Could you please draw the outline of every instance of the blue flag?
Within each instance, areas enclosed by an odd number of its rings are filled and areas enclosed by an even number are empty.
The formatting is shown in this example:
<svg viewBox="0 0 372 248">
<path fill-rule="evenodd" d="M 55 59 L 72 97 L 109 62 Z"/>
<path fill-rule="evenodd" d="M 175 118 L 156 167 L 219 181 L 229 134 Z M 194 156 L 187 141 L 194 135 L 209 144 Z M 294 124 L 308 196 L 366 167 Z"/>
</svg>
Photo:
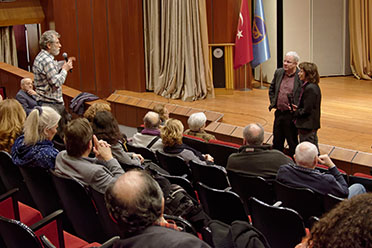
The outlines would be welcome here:
<svg viewBox="0 0 372 248">
<path fill-rule="evenodd" d="M 255 5 L 253 25 L 252 30 L 253 52 L 253 59 L 251 63 L 252 68 L 254 68 L 267 60 L 271 57 L 265 22 L 264 10 L 263 7 L 262 0 L 255 0 Z"/>
</svg>

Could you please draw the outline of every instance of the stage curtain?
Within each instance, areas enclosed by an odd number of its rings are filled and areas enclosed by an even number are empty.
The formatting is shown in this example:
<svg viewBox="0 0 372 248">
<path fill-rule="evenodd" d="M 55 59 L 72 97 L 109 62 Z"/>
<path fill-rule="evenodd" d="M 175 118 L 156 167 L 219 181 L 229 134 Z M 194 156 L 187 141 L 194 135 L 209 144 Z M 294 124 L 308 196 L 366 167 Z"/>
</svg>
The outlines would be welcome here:
<svg viewBox="0 0 372 248">
<path fill-rule="evenodd" d="M 361 78 L 363 79 L 372 80 L 372 14 L 372 4 L 371 0 L 349 0 L 349 19 L 350 41 L 350 52 L 351 66 L 354 76 L 359 79 Z"/>
<path fill-rule="evenodd" d="M 185 101 L 192 101 L 204 98 L 208 96 L 213 96 L 213 86 L 211 73 L 208 60 L 208 39 L 206 9 L 205 0 L 143 0 L 144 12 L 144 36 L 146 80 L 146 90 L 152 90 L 157 94 L 165 97 L 175 99 L 181 99 Z"/>
<path fill-rule="evenodd" d="M 0 27 L 0 62 L 2 62 L 16 66 L 18 66 L 17 53 L 15 37 L 13 27 L 9 26 L 11 27 Z"/>
</svg>

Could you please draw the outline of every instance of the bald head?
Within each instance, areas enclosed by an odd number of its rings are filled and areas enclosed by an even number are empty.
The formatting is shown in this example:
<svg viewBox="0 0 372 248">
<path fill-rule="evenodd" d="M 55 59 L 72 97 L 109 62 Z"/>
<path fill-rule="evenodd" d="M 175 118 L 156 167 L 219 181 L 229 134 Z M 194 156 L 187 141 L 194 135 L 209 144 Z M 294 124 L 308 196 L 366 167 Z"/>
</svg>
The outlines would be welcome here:
<svg viewBox="0 0 372 248">
<path fill-rule="evenodd" d="M 160 124 L 160 118 L 158 113 L 151 111 L 149 111 L 144 117 L 143 122 L 144 120 L 144 125 L 146 129 L 158 129 Z"/>
<path fill-rule="evenodd" d="M 163 206 L 163 194 L 161 189 L 157 182 L 149 175 L 143 171 L 131 170 L 120 176 L 116 182 L 108 188 L 105 195 L 106 205 L 111 215 L 126 232 L 128 235 L 144 229 L 151 225 L 162 216 Z"/>
<path fill-rule="evenodd" d="M 22 90 L 26 91 L 27 92 L 28 90 L 32 90 L 33 88 L 33 83 L 31 78 L 23 78 L 21 81 L 20 85 Z"/>
<path fill-rule="evenodd" d="M 246 144 L 251 145 L 261 145 L 263 144 L 264 136 L 264 131 L 263 127 L 259 124 L 253 124 L 253 123 L 246 126 L 243 131 L 243 137 Z"/>
<path fill-rule="evenodd" d="M 301 143 L 296 147 L 294 158 L 297 164 L 304 167 L 311 168 L 315 168 L 317 162 L 317 158 L 318 152 L 317 147 L 313 144 L 309 142 L 306 141 Z"/>
</svg>

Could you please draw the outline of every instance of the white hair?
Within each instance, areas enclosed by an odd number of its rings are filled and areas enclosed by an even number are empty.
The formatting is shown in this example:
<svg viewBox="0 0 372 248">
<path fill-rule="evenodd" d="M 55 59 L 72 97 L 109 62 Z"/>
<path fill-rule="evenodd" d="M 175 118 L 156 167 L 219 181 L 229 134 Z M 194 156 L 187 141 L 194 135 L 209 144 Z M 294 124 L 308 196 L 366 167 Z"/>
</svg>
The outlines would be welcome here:
<svg viewBox="0 0 372 248">
<path fill-rule="evenodd" d="M 294 62 L 298 63 L 300 59 L 299 55 L 294 51 L 291 51 L 287 52 L 285 56 L 290 56 L 294 58 Z"/>
<path fill-rule="evenodd" d="M 194 131 L 198 131 L 203 127 L 206 122 L 207 119 L 204 113 L 200 112 L 192 114 L 190 117 L 189 117 L 187 122 L 190 129 L 190 130 Z"/>
<path fill-rule="evenodd" d="M 297 164 L 300 165 L 307 167 L 312 167 L 314 163 L 314 159 L 316 158 L 318 154 L 318 150 L 316 146 L 309 142 L 305 141 L 297 145 L 295 152 L 295 159 Z"/>
<path fill-rule="evenodd" d="M 26 78 L 28 77 L 24 78 L 20 81 L 21 85 L 21 86 L 25 84 L 26 82 L 26 81 L 30 80 L 32 83 L 32 79 L 30 78 Z"/>
</svg>

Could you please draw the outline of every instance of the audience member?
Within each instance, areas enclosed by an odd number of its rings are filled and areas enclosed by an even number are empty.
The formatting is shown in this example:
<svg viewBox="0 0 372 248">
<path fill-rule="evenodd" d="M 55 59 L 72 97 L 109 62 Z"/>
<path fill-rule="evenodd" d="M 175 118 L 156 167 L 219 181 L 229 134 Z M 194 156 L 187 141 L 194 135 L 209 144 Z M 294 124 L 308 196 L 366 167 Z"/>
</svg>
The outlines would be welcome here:
<svg viewBox="0 0 372 248">
<path fill-rule="evenodd" d="M 111 108 L 109 104 L 101 102 L 96 102 L 94 103 L 88 107 L 89 108 L 85 111 L 83 116 L 84 116 L 91 124 L 97 112 L 102 111 L 106 111 L 111 112 Z"/>
<path fill-rule="evenodd" d="M 161 129 L 161 136 L 164 147 L 163 150 L 166 153 L 182 157 L 187 163 L 191 160 L 195 161 L 202 164 L 210 164 L 214 161 L 213 157 L 208 154 L 204 155 L 192 148 L 187 145 L 182 143 L 183 133 L 184 129 L 183 125 L 180 120 L 172 119 L 168 119 L 165 124 Z"/>
<path fill-rule="evenodd" d="M 3 150 L 9 153 L 11 152 L 11 148 L 13 145 L 16 138 L 22 134 L 23 125 L 26 117 L 26 114 L 20 103 L 14 99 L 6 99 L 0 102 L 0 150 Z"/>
<path fill-rule="evenodd" d="M 169 118 L 169 112 L 165 105 L 163 104 L 158 104 L 154 106 L 153 109 L 154 112 L 158 113 L 161 121 L 160 125 L 164 125 L 166 120 L 170 119 Z"/>
<path fill-rule="evenodd" d="M 149 247 L 209 247 L 208 245 L 196 237 L 184 232 L 180 232 L 175 224 L 169 223 L 163 218 L 164 206 L 164 199 L 162 191 L 160 187 L 156 181 L 144 171 L 132 170 L 119 177 L 117 181 L 107 189 L 105 196 L 106 205 L 110 214 L 115 220 L 121 229 L 125 238 L 118 241 L 114 244 L 114 247 Z"/>
<path fill-rule="evenodd" d="M 299 99 L 299 106 L 293 105 L 295 124 L 297 128 L 300 142 L 306 141 L 315 144 L 319 151 L 318 144 L 318 139 L 317 132 L 320 127 L 321 105 L 321 91 L 318 84 L 319 84 L 320 78 L 316 64 L 308 62 L 303 62 L 299 64 L 300 71 L 298 75 L 303 82 Z"/>
<path fill-rule="evenodd" d="M 274 108 L 276 109 L 273 127 L 273 148 L 283 152 L 285 139 L 289 146 L 289 152 L 290 156 L 293 156 L 296 147 L 298 143 L 297 130 L 293 120 L 293 113 L 290 109 L 289 104 L 290 98 L 296 106 L 298 103 L 302 83 L 298 75 L 299 69 L 298 71 L 297 65 L 299 61 L 299 55 L 295 52 L 291 51 L 286 54 L 283 63 L 283 67 L 276 70 L 269 89 L 269 94 L 270 102 L 269 111 Z"/>
<path fill-rule="evenodd" d="M 112 155 L 110 146 L 107 142 L 97 139 L 88 120 L 84 118 L 77 118 L 68 123 L 65 132 L 65 140 L 66 150 L 59 153 L 56 160 L 55 172 L 59 175 L 75 179 L 86 186 L 90 186 L 99 192 L 104 193 L 109 185 L 117 179 L 124 172 L 117 160 Z M 88 157 L 92 149 L 96 157 L 92 158 Z"/>
<path fill-rule="evenodd" d="M 61 117 L 59 122 L 58 125 L 57 132 L 53 139 L 53 143 L 56 149 L 57 149 L 60 151 L 65 150 L 64 137 L 64 131 L 68 123 L 69 122 L 70 122 L 72 118 L 71 114 L 68 113 L 66 109 L 65 108 L 61 114 Z"/>
<path fill-rule="evenodd" d="M 139 133 L 134 134 L 134 135 L 131 140 L 132 144 L 135 146 L 141 147 L 145 147 L 154 151 L 163 149 L 163 146 L 162 141 L 160 137 L 160 119 L 159 114 L 156 113 L 152 111 L 149 111 L 144 117 L 143 122 L 144 120 L 144 129 Z"/>
<path fill-rule="evenodd" d="M 372 194 L 370 193 L 356 196 L 351 199 L 343 201 L 323 217 L 316 223 L 314 225 L 310 233 L 310 240 L 306 239 L 300 244 L 295 247 L 298 248 L 323 248 L 327 247 L 338 248 L 359 248 L 372 247 Z"/>
<path fill-rule="evenodd" d="M 267 179 L 275 179 L 280 166 L 284 164 L 295 164 L 288 156 L 277 150 L 271 150 L 270 145 L 263 145 L 264 137 L 264 131 L 263 127 L 259 124 L 249 124 L 244 128 L 243 135 L 243 146 L 241 146 L 238 153 L 234 153 L 229 156 L 226 169 L 229 171 L 243 173 L 249 175 L 256 176 L 260 176 Z"/>
<path fill-rule="evenodd" d="M 48 30 L 43 33 L 40 38 L 39 43 L 41 50 L 34 60 L 33 68 L 35 89 L 37 94 L 37 100 L 39 105 L 47 105 L 56 109 L 58 113 L 62 113 L 64 106 L 62 91 L 62 86 L 66 79 L 68 71 L 73 68 L 72 61 L 76 59 L 72 56 L 66 61 L 60 61 L 63 63 L 59 63 L 54 59 L 60 52 L 61 45 L 59 40 L 60 36 L 55 30 Z"/>
<path fill-rule="evenodd" d="M 92 124 L 93 132 L 97 138 L 105 141 L 111 145 L 111 150 L 113 157 L 117 159 L 119 163 L 127 165 L 131 165 L 140 166 L 144 162 L 144 158 L 140 154 L 130 153 L 125 151 L 122 144 L 123 140 L 123 136 L 120 132 L 117 120 L 112 116 L 111 112 L 105 111 L 101 111 L 96 113 L 96 115 L 93 120 Z"/>
<path fill-rule="evenodd" d="M 54 148 L 52 140 L 57 131 L 58 124 L 60 116 L 54 109 L 46 106 L 42 107 L 38 106 L 33 110 L 31 111 L 24 124 L 24 134 L 17 138 L 12 148 L 12 159 L 14 164 L 21 167 L 40 167 L 48 169 L 55 167 L 55 160 L 58 153 L 58 149 Z"/>
<path fill-rule="evenodd" d="M 314 144 L 305 141 L 299 144 L 296 148 L 295 155 L 294 157 L 297 165 L 288 164 L 280 167 L 276 179 L 285 184 L 296 187 L 309 188 L 318 193 L 325 195 L 329 193 L 335 196 L 343 198 L 347 197 L 351 198 L 355 195 L 365 193 L 366 191 L 363 185 L 359 184 L 354 184 L 349 187 L 339 171 L 328 155 L 323 155 L 317 156 L 318 152 L 317 148 Z M 318 162 L 325 165 L 329 168 L 329 173 L 322 173 L 315 169 Z"/>
<path fill-rule="evenodd" d="M 187 123 L 188 122 L 189 129 L 187 129 L 184 133 L 187 135 L 189 135 L 201 138 L 208 142 L 211 139 L 216 139 L 214 135 L 210 134 L 207 133 L 204 129 L 206 125 L 206 121 L 207 119 L 204 113 L 200 112 L 199 113 L 195 113 L 189 116 Z"/>
<path fill-rule="evenodd" d="M 25 111 L 27 115 L 31 112 L 34 107 L 38 105 L 36 100 L 36 96 L 37 94 L 33 89 L 33 84 L 32 79 L 28 78 L 23 78 L 21 81 L 21 85 L 20 83 L 21 88 L 16 95 L 16 99 L 20 102 Z"/>
</svg>

